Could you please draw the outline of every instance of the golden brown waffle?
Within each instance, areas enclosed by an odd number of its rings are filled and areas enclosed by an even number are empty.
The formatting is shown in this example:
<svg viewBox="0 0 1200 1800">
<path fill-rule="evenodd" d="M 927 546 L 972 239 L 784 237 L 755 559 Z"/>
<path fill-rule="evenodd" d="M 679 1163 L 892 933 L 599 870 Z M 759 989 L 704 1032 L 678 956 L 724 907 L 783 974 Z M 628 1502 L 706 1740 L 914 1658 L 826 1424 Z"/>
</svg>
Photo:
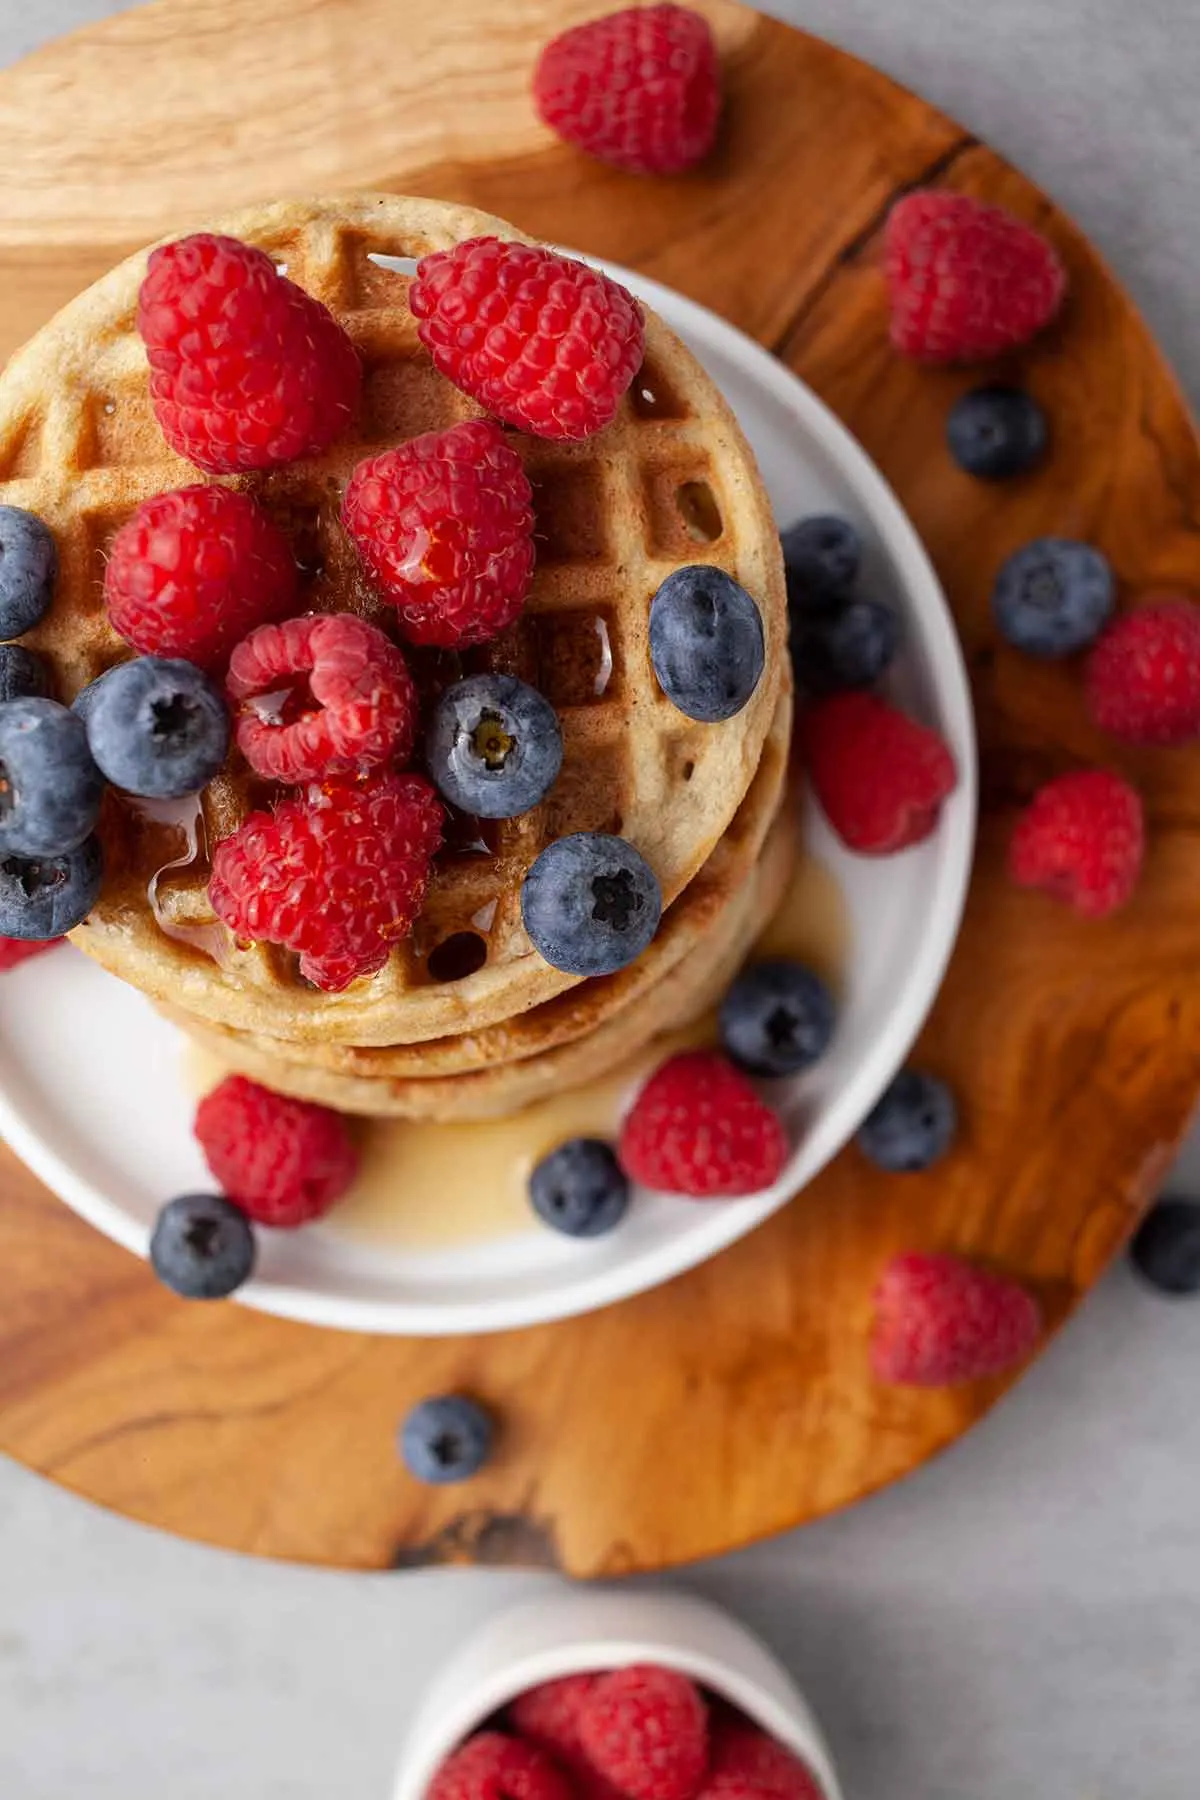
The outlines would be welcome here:
<svg viewBox="0 0 1200 1800">
<path fill-rule="evenodd" d="M 230 1031 L 217 1031 L 180 1019 L 201 1050 L 227 1067 L 283 1093 L 350 1113 L 374 1117 L 395 1117 L 450 1124 L 505 1117 L 545 1099 L 631 1068 L 654 1041 L 690 1028 L 714 1007 L 782 901 L 794 863 L 799 839 L 795 822 L 786 806 L 777 815 L 759 860 L 749 869 L 706 934 L 680 962 L 630 1004 L 582 1038 L 510 1065 L 438 1078 L 394 1079 L 362 1072 L 350 1073 L 278 1060 L 276 1040 Z"/>
<path fill-rule="evenodd" d="M 337 1044 L 301 1044 L 256 1033 L 250 1040 L 263 1062 L 296 1064 L 301 1068 L 379 1081 L 416 1081 L 482 1071 L 495 1074 L 514 1064 L 579 1041 L 648 995 L 687 958 L 701 954 L 708 933 L 719 929 L 726 909 L 754 871 L 767 835 L 778 815 L 787 773 L 792 706 L 790 693 L 781 699 L 754 779 L 732 823 L 707 862 L 665 914 L 655 940 L 636 962 L 616 975 L 584 981 L 563 994 L 510 1020 L 474 1033 L 412 1045 L 362 1048 Z M 228 1027 L 210 1027 L 209 1038 L 245 1042 L 248 1035 Z M 161 1009 L 187 1031 L 197 1022 L 179 1008 Z"/>
<path fill-rule="evenodd" d="M 534 953 L 519 919 L 522 874 L 545 843 L 575 829 L 621 831 L 649 858 L 670 904 L 706 860 L 736 811 L 754 773 L 787 670 L 783 580 L 775 528 L 751 453 L 726 405 L 694 359 L 660 321 L 648 314 L 646 365 L 612 427 L 581 446 L 514 438 L 535 487 L 539 566 L 526 618 L 468 665 L 512 670 L 538 685 L 560 712 L 566 749 L 562 775 L 543 805 L 519 819 L 452 843 L 440 862 L 418 931 L 377 976 L 333 997 L 304 985 L 290 955 L 266 944 L 240 950 L 210 912 L 206 845 L 232 831 L 265 794 L 236 761 L 205 793 L 196 855 L 157 881 L 157 922 L 147 892 L 159 868 L 185 854 L 182 834 L 115 800 L 102 823 L 110 867 L 101 904 L 75 941 L 105 966 L 150 994 L 212 1021 L 302 1041 L 385 1045 L 435 1038 L 505 1020 L 575 984 Z M 132 324 L 147 253 L 138 254 L 76 298 L 13 359 L 0 381 L 0 500 L 34 510 L 52 526 L 61 550 L 61 573 L 51 614 L 26 642 L 52 662 L 64 699 L 128 652 L 108 627 L 101 596 L 105 549 L 122 521 L 147 495 L 197 479 L 196 470 L 167 450 L 150 409 L 144 352 Z M 363 581 L 337 521 L 341 489 L 354 464 L 385 446 L 478 412 L 431 368 L 406 305 L 407 278 L 371 262 L 373 253 L 410 258 L 481 233 L 518 237 L 508 225 L 471 209 L 381 194 L 267 206 L 220 222 L 215 228 L 262 247 L 342 320 L 365 358 L 364 402 L 359 433 L 317 460 L 241 480 L 289 532 L 309 577 L 305 606 L 388 618 Z M 759 600 L 767 635 L 767 672 L 750 704 L 733 720 L 712 727 L 689 722 L 660 694 L 648 661 L 648 599 L 671 568 L 698 559 L 719 562 Z"/>
</svg>

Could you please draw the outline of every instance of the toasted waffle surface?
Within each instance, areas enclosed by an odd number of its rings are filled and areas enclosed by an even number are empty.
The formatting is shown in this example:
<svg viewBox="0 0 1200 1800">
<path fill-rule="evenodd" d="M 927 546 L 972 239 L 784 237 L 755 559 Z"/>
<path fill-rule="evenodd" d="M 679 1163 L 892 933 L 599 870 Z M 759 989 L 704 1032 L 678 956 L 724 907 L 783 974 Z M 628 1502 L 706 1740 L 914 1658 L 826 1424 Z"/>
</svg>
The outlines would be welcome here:
<svg viewBox="0 0 1200 1800">
<path fill-rule="evenodd" d="M 210 1026 L 210 1036 L 244 1042 L 249 1034 L 264 1060 L 341 1075 L 401 1081 L 441 1078 L 479 1070 L 488 1073 L 582 1040 L 656 988 L 687 958 L 700 954 L 708 934 L 719 929 L 726 910 L 755 871 L 766 837 L 779 816 L 787 771 L 792 706 L 790 694 L 782 696 L 756 775 L 732 823 L 703 867 L 666 913 L 655 940 L 637 961 L 616 975 L 585 981 L 517 1017 L 479 1031 L 407 1045 L 367 1047 L 309 1043 L 238 1032 L 235 1028 Z M 181 1009 L 163 1008 L 185 1030 L 195 1022 Z"/>
<path fill-rule="evenodd" d="M 279 1059 L 278 1041 L 235 1031 L 217 1031 L 173 1013 L 203 1051 L 230 1068 L 281 1092 L 355 1114 L 458 1124 L 508 1116 L 547 1098 L 611 1076 L 633 1063 L 656 1039 L 689 1028 L 715 1005 L 781 902 L 794 864 L 798 840 L 795 822 L 786 804 L 776 816 L 759 859 L 750 866 L 707 931 L 683 958 L 621 1010 L 584 1036 L 515 1063 L 435 1078 L 390 1078 L 361 1058 L 352 1071 Z"/>
<path fill-rule="evenodd" d="M 109 868 L 102 903 L 75 939 L 93 957 L 135 985 L 210 1022 L 307 1042 L 392 1046 L 489 1028 L 563 993 L 576 979 L 551 968 L 534 952 L 520 922 L 520 880 L 544 844 L 573 830 L 619 830 L 655 868 L 668 904 L 681 893 L 718 844 L 752 780 L 786 675 L 783 581 L 774 526 L 752 456 L 728 408 L 694 359 L 660 321 L 647 314 L 646 364 L 612 427 L 581 445 L 555 445 L 513 434 L 535 489 L 538 567 L 524 620 L 465 664 L 516 672 L 537 685 L 557 708 L 567 749 L 561 777 L 539 808 L 499 827 L 454 820 L 419 927 L 378 976 L 332 996 L 301 981 L 291 956 L 270 945 L 238 946 L 213 916 L 207 897 L 208 849 L 270 797 L 235 758 L 203 794 L 197 818 L 111 799 L 102 825 Z M 56 532 L 62 566 L 53 609 L 26 642 L 50 661 L 65 700 L 129 652 L 108 626 L 101 595 L 106 547 L 123 520 L 148 495 L 196 480 L 196 470 L 168 451 L 151 411 L 144 352 L 133 325 L 144 252 L 79 296 L 12 360 L 0 381 L 0 500 L 38 512 Z M 406 304 L 407 276 L 370 260 L 379 255 L 407 259 L 478 234 L 518 237 L 508 225 L 467 208 L 382 195 L 282 203 L 220 221 L 214 228 L 266 249 L 295 281 L 326 303 L 350 332 L 365 362 L 364 400 L 358 430 L 319 459 L 239 480 L 289 533 L 306 578 L 305 609 L 355 611 L 387 623 L 391 616 L 366 585 L 337 519 L 348 473 L 366 454 L 475 414 L 473 405 L 433 371 Z M 744 712 L 717 727 L 691 723 L 658 690 L 647 654 L 647 603 L 669 570 L 694 560 L 720 563 L 757 598 L 767 633 L 767 672 Z M 414 657 L 418 678 L 435 685 L 458 674 L 458 664 Z"/>
</svg>

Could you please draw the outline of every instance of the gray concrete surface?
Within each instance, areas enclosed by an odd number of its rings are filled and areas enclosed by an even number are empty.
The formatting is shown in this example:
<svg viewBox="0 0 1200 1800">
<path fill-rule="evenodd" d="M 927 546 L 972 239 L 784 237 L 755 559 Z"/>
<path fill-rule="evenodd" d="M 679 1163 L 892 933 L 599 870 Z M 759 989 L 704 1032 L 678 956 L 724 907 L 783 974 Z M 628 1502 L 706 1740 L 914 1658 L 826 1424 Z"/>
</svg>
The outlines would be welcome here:
<svg viewBox="0 0 1200 1800">
<path fill-rule="evenodd" d="M 784 1654 L 824 1715 L 853 1800 L 1194 1800 L 1200 1746 L 1200 1307 L 1156 1302 L 1118 1270 L 1000 1413 L 935 1466 L 849 1515 L 688 1574 L 689 1584 L 734 1606 Z M 174 1542 L 100 1513 L 0 1463 L 0 1795 L 16 1800 L 385 1800 L 396 1745 L 422 1679 L 469 1625 L 529 1580 L 471 1574 L 361 1579 L 257 1564 Z M 1072 209 L 1138 296 L 1193 394 L 1200 395 L 1200 113 L 1200 10 L 1194 0 L 989 0 L 780 0 L 777 10 L 881 64 L 992 140 Z M 0 0 L 0 63 L 59 31 L 120 9 L 104 0 Z M 1180 1179 L 1200 1192 L 1200 1143 Z"/>
</svg>

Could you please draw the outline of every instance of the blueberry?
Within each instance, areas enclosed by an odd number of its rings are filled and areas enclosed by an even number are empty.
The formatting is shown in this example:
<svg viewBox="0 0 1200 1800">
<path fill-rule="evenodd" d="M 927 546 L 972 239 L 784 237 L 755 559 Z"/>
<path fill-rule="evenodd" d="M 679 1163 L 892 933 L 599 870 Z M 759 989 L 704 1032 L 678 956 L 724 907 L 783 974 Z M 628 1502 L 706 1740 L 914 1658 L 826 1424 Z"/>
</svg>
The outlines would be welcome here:
<svg viewBox="0 0 1200 1800">
<path fill-rule="evenodd" d="M 510 675 L 480 674 L 458 682 L 445 691 L 436 704 L 426 738 L 426 759 L 430 774 L 445 798 L 463 811 L 484 818 L 512 818 L 538 804 L 556 780 L 562 763 L 562 738 L 556 713 L 547 700 L 534 688 Z"/>
<path fill-rule="evenodd" d="M 97 764 L 114 785 L 131 794 L 154 798 L 177 798 L 197 792 L 220 771 L 228 750 L 230 730 L 224 699 L 211 682 L 191 663 L 147 656 L 117 666 L 92 686 L 96 690 L 83 704 L 89 742 Z"/>
<path fill-rule="evenodd" d="M 533 1209 L 540 1219 L 554 1230 L 575 1238 L 591 1238 L 607 1234 L 622 1220 L 629 1202 L 629 1185 L 610 1144 L 600 1139 L 583 1137 L 566 1141 L 542 1158 L 531 1173 L 529 1187 Z"/>
<path fill-rule="evenodd" d="M 781 544 L 787 578 L 789 603 L 798 610 L 847 597 L 857 577 L 862 557 L 862 541 L 858 530 L 846 519 L 833 515 L 815 515 L 795 523 L 781 534 Z"/>
<path fill-rule="evenodd" d="M 90 836 L 82 845 L 62 856 L 50 858 L 30 858 L 0 855 L 0 936 L 37 941 L 60 937 L 84 921 L 100 896 L 103 873 L 103 859 L 99 839 Z"/>
<path fill-rule="evenodd" d="M 826 694 L 873 685 L 889 667 L 898 650 L 900 637 L 898 618 L 891 608 L 872 600 L 855 600 L 826 613 L 808 613 L 792 632 L 792 654 L 798 682 L 811 694 Z"/>
<path fill-rule="evenodd" d="M 38 624 L 49 608 L 57 569 L 56 545 L 48 527 L 35 515 L 13 506 L 0 506 L 0 638 L 8 639 L 20 636 Z"/>
<path fill-rule="evenodd" d="M 1008 559 L 997 576 L 991 601 L 998 629 L 1010 643 L 1036 657 L 1054 660 L 1082 649 L 1096 637 L 1113 610 L 1114 578 L 1107 559 L 1092 546 L 1071 540 L 1048 538 L 1033 541 Z"/>
<path fill-rule="evenodd" d="M 768 960 L 749 967 L 735 980 L 721 1004 L 719 1015 L 720 1041 L 732 1061 L 746 1072 L 763 1077 L 789 1076 L 811 1065 L 823 1055 L 832 1037 L 836 1013 L 829 989 L 819 977 L 799 963 L 783 960 Z"/>
<path fill-rule="evenodd" d="M 29 857 L 59 857 L 77 848 L 96 828 L 104 782 L 89 751 L 86 730 L 76 716 L 52 700 L 36 697 L 13 700 L 0 707 L 0 853 Z"/>
<path fill-rule="evenodd" d="M 78 692 L 71 704 L 71 710 L 87 725 L 93 705 L 107 682 L 117 672 L 115 667 L 102 674 Z"/>
<path fill-rule="evenodd" d="M 1159 1291 L 1173 1295 L 1185 1295 L 1200 1292 L 1200 1204 L 1186 1200 L 1168 1198 L 1158 1203 L 1146 1217 L 1133 1239 L 1130 1254 L 1135 1267 L 1147 1282 Z"/>
<path fill-rule="evenodd" d="M 0 705 L 15 699 L 34 697 L 49 697 L 52 691 L 49 672 L 40 658 L 20 645 L 0 643 Z"/>
<path fill-rule="evenodd" d="M 399 1446 L 406 1467 L 420 1481 L 434 1485 L 446 1485 L 464 1481 L 475 1475 L 488 1462 L 495 1438 L 492 1419 L 480 1405 L 461 1395 L 451 1395 L 427 1399 L 415 1406 L 402 1423 Z"/>
<path fill-rule="evenodd" d="M 524 879 L 521 895 L 522 919 L 533 945 L 550 965 L 575 976 L 609 975 L 633 962 L 653 940 L 662 912 L 661 890 L 653 872 L 634 846 L 620 837 L 595 833 L 575 833 L 551 843 L 536 859 Z"/>
<path fill-rule="evenodd" d="M 895 1173 L 923 1171 L 943 1156 L 949 1147 L 957 1127 L 957 1107 L 950 1089 L 936 1077 L 908 1068 L 897 1076 L 859 1130 L 857 1142 L 868 1159 L 882 1169 Z"/>
<path fill-rule="evenodd" d="M 1002 480 L 1024 472 L 1041 459 L 1048 442 L 1048 425 L 1045 411 L 1033 397 L 1021 389 L 999 386 L 983 386 L 962 395 L 951 410 L 947 426 L 947 440 L 953 458 L 965 472 L 985 480 Z"/>
<path fill-rule="evenodd" d="M 659 588 L 652 601 L 649 618 L 650 655 L 656 676 L 664 693 L 683 714 L 699 722 L 712 723 L 729 719 L 745 707 L 758 685 L 765 663 L 765 643 L 761 613 L 751 596 L 721 569 L 707 565 L 692 565 L 675 570 Z"/>
<path fill-rule="evenodd" d="M 203 1300 L 224 1298 L 245 1283 L 253 1271 L 256 1258 L 256 1243 L 252 1226 L 244 1214 L 228 1200 L 216 1194 L 189 1194 L 170 1201 L 159 1213 L 150 1241 L 150 1260 L 155 1273 L 165 1285 L 184 1298 Z"/>
</svg>

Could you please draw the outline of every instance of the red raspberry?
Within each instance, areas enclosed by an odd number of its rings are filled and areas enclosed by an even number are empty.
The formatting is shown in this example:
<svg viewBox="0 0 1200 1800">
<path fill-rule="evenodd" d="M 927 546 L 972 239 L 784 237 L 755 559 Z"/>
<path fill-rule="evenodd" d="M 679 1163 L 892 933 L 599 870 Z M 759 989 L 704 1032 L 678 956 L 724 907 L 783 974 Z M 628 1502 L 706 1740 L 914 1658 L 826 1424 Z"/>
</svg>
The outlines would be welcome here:
<svg viewBox="0 0 1200 1800">
<path fill-rule="evenodd" d="M 649 1665 L 633 1665 L 598 1678 L 584 1706 L 580 1732 L 590 1764 L 631 1800 L 694 1800 L 704 1780 L 708 1758 L 707 1708 L 694 1684 L 677 1671 Z"/>
<path fill-rule="evenodd" d="M 1125 906 L 1136 886 L 1144 857 L 1143 807 L 1136 791 L 1120 777 L 1107 771 L 1095 770 L 1068 774 L 1043 785 L 1018 820 L 1010 845 L 1009 870 L 1019 886 L 1041 889 L 1062 899 L 1085 917 L 1101 918 Z"/>
<path fill-rule="evenodd" d="M 140 653 L 188 660 L 207 669 L 223 664 L 237 641 L 256 625 L 288 615 L 299 604 L 297 568 L 287 539 L 250 496 L 215 485 L 198 485 L 152 497 L 139 506 L 114 537 L 105 574 L 105 597 L 111 626 Z"/>
<path fill-rule="evenodd" d="M 151 397 L 163 435 L 174 450 L 211 474 L 270 468 L 322 452 L 350 426 L 359 402 L 362 372 L 358 355 L 348 336 L 326 308 L 280 274 L 267 254 L 230 238 L 198 233 L 153 251 L 140 292 L 137 325 L 149 355 Z"/>
<path fill-rule="evenodd" d="M 822 1800 L 821 1791 L 807 1766 L 797 1756 L 763 1731 L 745 1720 L 723 1720 L 714 1727 L 709 1775 L 703 1790 L 704 1800 Z"/>
<path fill-rule="evenodd" d="M 244 1077 L 231 1074 L 200 1102 L 193 1128 L 212 1174 L 230 1199 L 255 1222 L 270 1227 L 295 1228 L 324 1215 L 348 1191 L 358 1171 L 358 1155 L 342 1117 L 321 1106 L 286 1098 Z"/>
<path fill-rule="evenodd" d="M 920 725 L 874 694 L 857 691 L 835 695 L 811 709 L 804 723 L 803 736 L 809 773 L 818 799 L 833 829 L 849 848 L 861 854 L 888 855 L 927 838 L 935 828 L 941 803 L 953 790 L 958 779 L 951 751 L 935 731 Z"/>
<path fill-rule="evenodd" d="M 336 992 L 383 967 L 393 944 L 409 934 L 424 902 L 431 860 L 441 842 L 443 811 L 431 785 L 420 775 L 381 775 L 368 784 L 333 781 L 279 805 L 273 813 L 256 812 L 214 849 L 209 895 L 213 909 L 241 942 L 267 941 L 283 945 L 300 955 L 300 973 L 322 991 Z"/>
<path fill-rule="evenodd" d="M 426 1800 L 574 1800 L 568 1781 L 549 1758 L 535 1747 L 494 1731 L 480 1733 L 451 1755 L 434 1775 L 426 1794 Z"/>
<path fill-rule="evenodd" d="M 265 778 L 292 783 L 320 779 L 331 773 L 360 772 L 394 758 L 403 764 L 412 753 L 419 717 L 417 692 L 402 654 L 380 630 L 352 614 L 311 615 L 260 628 L 239 646 L 231 659 L 227 687 L 236 714 L 238 745 L 252 769 Z"/>
<path fill-rule="evenodd" d="M 398 610 L 404 636 L 417 644 L 459 649 L 487 641 L 512 625 L 521 614 L 529 589 L 534 561 L 532 493 L 523 465 L 494 422 L 477 420 L 425 435 L 357 465 L 343 499 L 342 519 L 374 584 Z"/>
<path fill-rule="evenodd" d="M 45 952 L 54 948 L 65 940 L 61 938 L 35 941 L 15 939 L 0 937 L 0 973 L 8 972 L 23 963 Z"/>
<path fill-rule="evenodd" d="M 792 1786 L 786 1789 L 775 1789 L 755 1776 L 736 1772 L 729 1772 L 710 1776 L 703 1786 L 699 1800 L 823 1800 L 822 1793 L 809 1773 L 797 1763 L 795 1779 Z"/>
<path fill-rule="evenodd" d="M 891 1259 L 875 1291 L 875 1319 L 869 1354 L 873 1371 L 879 1380 L 890 1384 L 939 1388 L 996 1374 L 1024 1360 L 1033 1350 L 1041 1334 L 1040 1310 L 1034 1299 L 1020 1284 L 952 1256 L 913 1252 Z"/>
<path fill-rule="evenodd" d="M 746 1195 L 773 1185 L 788 1159 L 788 1141 L 780 1119 L 758 1096 L 747 1078 L 716 1052 L 698 1051 L 677 1055 L 662 1065 L 642 1088 L 623 1125 L 618 1156 L 627 1175 L 649 1188 L 703 1199 Z"/>
<path fill-rule="evenodd" d="M 612 166 L 644 174 L 676 174 L 700 162 L 714 144 L 721 105 L 720 70 L 715 42 L 707 20 L 687 7 L 664 4 L 623 10 L 570 29 L 555 37 L 541 53 L 532 83 L 537 113 L 560 137 Z"/>
<path fill-rule="evenodd" d="M 510 1709 L 513 1726 L 521 1737 L 555 1758 L 561 1764 L 571 1770 L 585 1759 L 581 1730 L 582 1709 L 597 1680 L 594 1674 L 582 1673 L 547 1682 L 525 1692 L 514 1701 Z"/>
<path fill-rule="evenodd" d="M 1086 700 L 1096 726 L 1116 737 L 1135 744 L 1169 746 L 1182 744 L 1200 736 L 1200 606 L 1182 597 L 1164 596 L 1152 599 L 1114 620 L 1090 653 L 1085 673 Z"/>
<path fill-rule="evenodd" d="M 900 353 L 928 362 L 964 362 L 985 359 L 1031 340 L 1059 309 L 1065 291 L 1066 275 L 1054 248 L 1037 232 L 1003 210 L 957 194 L 925 190 L 907 195 L 891 209 L 884 235 L 885 268 L 891 294 L 891 340 Z"/>
<path fill-rule="evenodd" d="M 644 356 L 644 328 L 640 307 L 630 294 L 603 273 L 546 249 L 484 237 L 423 257 L 409 292 L 410 307 L 419 321 L 418 333 L 439 372 L 495 416 L 536 436 L 564 441 L 584 439 L 610 423 Z"/>
</svg>

